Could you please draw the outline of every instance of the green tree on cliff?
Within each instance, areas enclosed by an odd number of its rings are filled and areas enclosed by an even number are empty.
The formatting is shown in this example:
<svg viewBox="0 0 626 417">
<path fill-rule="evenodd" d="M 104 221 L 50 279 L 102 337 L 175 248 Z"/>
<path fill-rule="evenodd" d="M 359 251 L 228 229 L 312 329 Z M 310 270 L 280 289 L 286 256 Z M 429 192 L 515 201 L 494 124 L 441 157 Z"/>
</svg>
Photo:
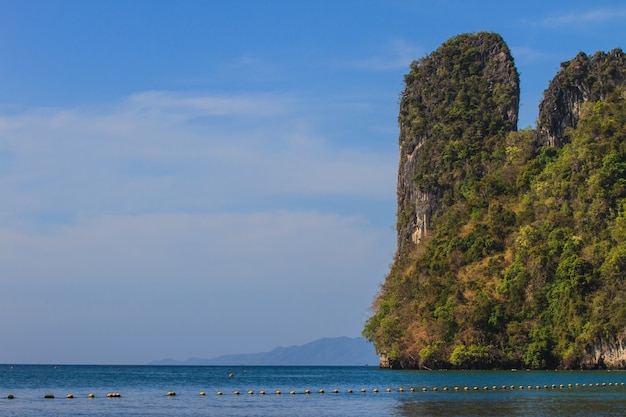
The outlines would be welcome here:
<svg viewBox="0 0 626 417">
<path fill-rule="evenodd" d="M 516 366 L 572 368 L 587 364 L 594 345 L 623 333 L 626 328 L 626 154 L 626 95 L 620 83 L 626 68 L 614 65 L 623 61 L 623 52 L 611 51 L 615 59 L 605 59 L 604 54 L 590 64 L 594 73 L 612 73 L 612 83 L 604 82 L 602 100 L 570 106 L 577 109 L 576 125 L 566 130 L 567 138 L 560 147 L 541 147 L 541 129 L 515 132 L 519 85 L 508 49 L 499 35 L 482 33 L 456 36 L 427 57 L 411 65 L 399 114 L 401 159 L 400 176 L 412 172 L 411 189 L 399 188 L 398 226 L 399 242 L 397 255 L 373 305 L 373 313 L 362 332 L 390 362 L 391 367 L 431 367 L 487 368 Z M 410 225 L 418 203 L 405 196 L 417 194 L 437 200 L 428 202 L 431 213 L 428 231 L 417 244 L 410 240 Z M 580 66 L 564 65 L 579 72 Z"/>
</svg>

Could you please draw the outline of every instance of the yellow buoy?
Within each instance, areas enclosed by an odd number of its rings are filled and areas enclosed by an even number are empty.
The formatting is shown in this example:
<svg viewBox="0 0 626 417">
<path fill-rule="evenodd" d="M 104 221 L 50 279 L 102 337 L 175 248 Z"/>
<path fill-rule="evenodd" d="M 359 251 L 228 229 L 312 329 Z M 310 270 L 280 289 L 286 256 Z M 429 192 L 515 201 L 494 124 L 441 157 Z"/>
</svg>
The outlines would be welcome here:
<svg viewBox="0 0 626 417">
<path fill-rule="evenodd" d="M 281 391 L 280 390 L 276 390 L 275 393 L 276 395 L 280 395 L 281 393 Z"/>
<path fill-rule="evenodd" d="M 219 396 L 223 395 L 224 394 L 220 391 L 218 391 L 217 394 Z"/>
<path fill-rule="evenodd" d="M 253 395 L 254 394 L 253 391 L 248 391 L 249 396 L 250 395 Z"/>
<path fill-rule="evenodd" d="M 172 391 L 171 391 L 167 393 L 167 396 L 176 396 L 176 393 Z"/>
<path fill-rule="evenodd" d="M 241 393 L 238 391 L 234 391 L 234 395 L 238 395 Z"/>
<path fill-rule="evenodd" d="M 89 393 L 88 396 L 88 398 L 95 398 L 95 395 L 93 393 Z"/>
<path fill-rule="evenodd" d="M 308 389 L 306 389 L 305 392 L 305 394 L 310 394 L 310 390 Z"/>
<path fill-rule="evenodd" d="M 290 395 L 294 395 L 295 394 L 295 390 L 294 392 L 293 390 L 289 392 Z"/>
<path fill-rule="evenodd" d="M 203 391 L 199 393 L 200 396 L 204 396 L 207 394 Z"/>
<path fill-rule="evenodd" d="M 67 394 L 66 398 L 71 399 L 75 398 L 74 397 L 73 394 L 69 393 L 70 394 Z"/>
<path fill-rule="evenodd" d="M 258 393 L 261 395 L 265 395 L 265 391 L 262 390 Z"/>
<path fill-rule="evenodd" d="M 333 393 L 338 393 L 339 392 L 336 388 L 335 390 L 334 388 Z"/>
<path fill-rule="evenodd" d="M 379 392 L 378 389 L 373 389 L 373 392 L 378 393 Z"/>
<path fill-rule="evenodd" d="M 347 391 L 348 393 L 352 393 L 354 391 L 352 389 L 348 389 Z"/>
<path fill-rule="evenodd" d="M 324 392 L 323 388 L 322 390 L 321 388 L 319 391 L 320 394 L 323 394 Z"/>
</svg>

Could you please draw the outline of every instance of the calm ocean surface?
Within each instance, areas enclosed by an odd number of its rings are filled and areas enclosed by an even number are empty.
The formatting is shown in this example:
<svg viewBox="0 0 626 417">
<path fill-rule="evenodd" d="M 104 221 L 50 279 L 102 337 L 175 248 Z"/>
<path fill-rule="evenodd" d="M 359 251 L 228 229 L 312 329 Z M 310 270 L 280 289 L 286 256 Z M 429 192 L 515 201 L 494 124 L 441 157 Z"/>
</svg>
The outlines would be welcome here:
<svg viewBox="0 0 626 417">
<path fill-rule="evenodd" d="M 588 371 L 401 371 L 381 370 L 375 367 L 254 367 L 146 366 L 0 365 L 0 416 L 165 416 L 172 417 L 195 416 L 484 416 L 622 416 L 626 414 L 626 372 Z M 121 393 L 121 398 L 108 398 L 107 393 Z M 45 394 L 53 394 L 55 399 L 44 399 Z M 73 394 L 73 399 L 66 398 L 69 393 Z M 167 396 L 171 390 L 176 396 Z M 11 393 L 16 398 L 7 399 Z M 87 398 L 91 392 L 95 398 Z"/>
</svg>

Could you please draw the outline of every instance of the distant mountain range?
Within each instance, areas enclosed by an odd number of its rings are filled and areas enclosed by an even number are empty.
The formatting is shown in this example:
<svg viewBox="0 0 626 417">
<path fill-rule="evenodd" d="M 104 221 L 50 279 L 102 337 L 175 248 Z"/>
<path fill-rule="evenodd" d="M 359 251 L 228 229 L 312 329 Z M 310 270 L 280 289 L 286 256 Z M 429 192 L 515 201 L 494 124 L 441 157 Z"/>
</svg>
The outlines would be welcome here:
<svg viewBox="0 0 626 417">
<path fill-rule="evenodd" d="M 232 354 L 220 356 L 211 359 L 191 358 L 184 361 L 179 361 L 172 359 L 166 359 L 150 362 L 149 365 L 215 365 L 284 366 L 379 366 L 379 358 L 376 354 L 374 347 L 363 338 L 336 337 L 319 339 L 300 346 L 278 347 L 269 352 L 244 354 Z"/>
</svg>

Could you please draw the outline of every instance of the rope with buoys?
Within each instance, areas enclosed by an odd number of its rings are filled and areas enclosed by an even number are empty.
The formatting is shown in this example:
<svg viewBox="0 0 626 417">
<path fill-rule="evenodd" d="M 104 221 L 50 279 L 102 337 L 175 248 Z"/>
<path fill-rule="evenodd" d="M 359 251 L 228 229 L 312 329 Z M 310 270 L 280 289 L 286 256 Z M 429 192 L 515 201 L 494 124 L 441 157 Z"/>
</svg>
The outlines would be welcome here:
<svg viewBox="0 0 626 417">
<path fill-rule="evenodd" d="M 553 390 L 594 388 L 611 387 L 626 387 L 626 382 L 596 382 L 594 383 L 577 383 L 542 385 L 514 385 L 490 386 L 486 385 L 482 386 L 455 386 L 451 387 L 447 386 L 439 387 L 435 386 L 431 387 L 409 387 L 408 392 L 414 393 L 418 392 L 427 393 L 449 392 L 512 391 Z M 400 387 L 395 390 L 391 388 L 386 388 L 383 392 L 390 393 L 406 393 L 407 391 L 404 387 Z M 306 389 L 300 392 L 293 390 L 288 391 L 290 395 L 302 394 L 309 395 L 313 391 Z M 378 388 L 362 388 L 359 392 L 364 393 L 370 392 L 375 394 L 380 392 Z M 123 397 L 119 392 L 105 394 L 107 398 L 118 398 Z M 55 395 L 51 393 L 44 394 L 44 399 L 54 399 Z M 166 396 L 171 397 L 179 395 L 174 391 L 167 391 Z M 242 391 L 236 390 L 231 395 L 239 397 Z M 13 394 L 9 394 L 4 398 L 11 399 L 18 398 Z M 74 394 L 68 393 L 65 398 L 70 399 L 75 398 Z M 331 392 L 339 395 L 342 391 L 334 388 Z M 352 394 L 356 391 L 352 389 L 347 389 L 344 393 Z M 264 396 L 267 392 L 261 389 L 257 395 Z M 95 393 L 90 393 L 86 396 L 90 399 L 95 398 Z M 319 388 L 318 393 L 323 395 L 327 390 Z M 278 396 L 282 394 L 282 390 L 275 390 L 274 393 Z M 248 395 L 254 395 L 255 391 L 250 390 L 246 391 Z M 216 395 L 221 396 L 226 395 L 221 391 L 217 391 Z M 206 396 L 206 391 L 200 391 L 199 396 Z"/>
<path fill-rule="evenodd" d="M 513 385 L 507 386 L 506 385 L 498 386 L 494 385 L 490 386 L 486 385 L 482 386 L 458 386 L 450 387 L 446 386 L 440 387 L 411 387 L 407 390 L 412 393 L 419 392 L 425 393 L 432 392 L 461 392 L 459 391 L 468 392 L 492 391 L 537 390 L 559 390 L 576 388 L 593 387 L 603 387 L 612 386 L 617 387 L 626 385 L 624 382 L 608 382 L 598 383 L 591 384 L 578 383 L 543 385 L 521 385 L 517 386 Z M 404 393 L 408 391 L 403 387 L 400 387 L 395 390 L 387 388 L 383 391 L 386 393 L 394 393 L 392 392 Z M 377 393 L 381 391 L 377 388 L 368 389 L 362 388 L 359 392 L 364 393 L 370 392 Z M 309 389 L 305 389 L 300 394 L 309 395 L 313 392 Z M 327 390 L 319 388 L 318 393 L 323 395 Z M 331 392 L 339 395 L 341 391 L 334 388 Z M 354 393 L 354 389 L 347 389 L 345 393 L 350 394 Z M 295 396 L 298 392 L 290 389 L 289 394 Z M 217 391 L 218 396 L 224 395 L 222 391 Z M 276 389 L 275 394 L 280 395 L 281 391 Z M 264 395 L 266 391 L 259 391 L 259 395 Z M 235 391 L 233 395 L 239 395 L 239 391 Z M 253 395 L 254 391 L 248 391 L 248 394 Z"/>
</svg>

